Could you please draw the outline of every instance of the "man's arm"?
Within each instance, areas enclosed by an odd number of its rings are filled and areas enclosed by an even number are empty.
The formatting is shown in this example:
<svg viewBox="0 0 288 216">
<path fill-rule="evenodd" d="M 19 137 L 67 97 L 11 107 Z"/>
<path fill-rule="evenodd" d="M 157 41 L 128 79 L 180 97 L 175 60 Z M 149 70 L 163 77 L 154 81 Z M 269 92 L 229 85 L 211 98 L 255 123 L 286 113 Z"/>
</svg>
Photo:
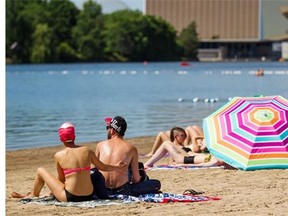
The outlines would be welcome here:
<svg viewBox="0 0 288 216">
<path fill-rule="evenodd" d="M 100 156 L 100 152 L 99 147 L 100 149 L 100 144 L 99 142 L 96 146 L 95 154 L 98 159 Z"/>
<path fill-rule="evenodd" d="M 132 181 L 133 183 L 137 183 L 140 182 L 141 177 L 139 173 L 138 156 L 138 152 L 136 148 L 133 148 L 132 153 L 132 157 L 130 165 L 131 166 L 132 174 Z"/>
</svg>

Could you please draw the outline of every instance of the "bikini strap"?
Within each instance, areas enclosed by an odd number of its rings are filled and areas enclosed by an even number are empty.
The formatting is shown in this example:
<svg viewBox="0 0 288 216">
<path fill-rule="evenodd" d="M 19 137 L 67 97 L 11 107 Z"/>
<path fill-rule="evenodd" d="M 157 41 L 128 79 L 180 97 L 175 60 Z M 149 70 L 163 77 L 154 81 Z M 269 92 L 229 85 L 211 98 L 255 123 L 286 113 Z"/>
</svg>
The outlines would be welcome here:
<svg viewBox="0 0 288 216">
<path fill-rule="evenodd" d="M 73 173 L 82 171 L 86 171 L 90 170 L 90 166 L 86 166 L 88 167 L 81 168 L 77 168 L 65 169 L 63 171 L 65 176 L 66 175 Z"/>
</svg>

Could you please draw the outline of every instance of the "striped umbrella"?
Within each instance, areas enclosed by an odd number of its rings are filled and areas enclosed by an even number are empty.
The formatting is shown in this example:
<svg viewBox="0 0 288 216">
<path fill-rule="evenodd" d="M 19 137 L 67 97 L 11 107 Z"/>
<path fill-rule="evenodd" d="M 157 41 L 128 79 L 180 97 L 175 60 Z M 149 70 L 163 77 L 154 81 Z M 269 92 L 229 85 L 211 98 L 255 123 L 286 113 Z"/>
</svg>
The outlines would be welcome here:
<svg viewBox="0 0 288 216">
<path fill-rule="evenodd" d="M 283 169 L 288 168 L 288 100 L 280 96 L 268 96 L 266 97 L 235 97 L 219 109 L 204 119 L 203 123 L 203 127 L 206 145 L 211 154 L 222 160 L 232 166 L 239 169 L 245 170 L 268 169 Z"/>
</svg>

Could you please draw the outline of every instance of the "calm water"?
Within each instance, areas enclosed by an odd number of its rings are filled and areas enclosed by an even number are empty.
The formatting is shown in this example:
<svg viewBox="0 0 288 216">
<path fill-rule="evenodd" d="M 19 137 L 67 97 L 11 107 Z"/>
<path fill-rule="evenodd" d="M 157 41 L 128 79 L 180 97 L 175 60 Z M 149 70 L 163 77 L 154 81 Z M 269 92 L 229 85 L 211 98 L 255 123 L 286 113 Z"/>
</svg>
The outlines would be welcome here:
<svg viewBox="0 0 288 216">
<path fill-rule="evenodd" d="M 76 127 L 76 139 L 77 143 L 102 140 L 106 138 L 106 134 L 104 122 L 104 117 L 120 115 L 126 118 L 128 125 L 126 137 L 156 135 L 158 131 L 167 130 L 175 126 L 185 127 L 192 124 L 202 125 L 202 119 L 227 102 L 229 97 L 237 96 L 272 95 L 281 95 L 288 98 L 288 63 L 266 62 L 252 63 L 193 63 L 187 67 L 181 67 L 179 63 L 150 63 L 145 65 L 140 63 L 110 64 L 82 64 L 36 65 L 6 66 L 6 150 L 11 150 L 35 147 L 51 146 L 60 144 L 57 132 L 58 127 L 65 121 L 72 121 Z M 254 73 L 259 68 L 264 68 L 266 76 L 256 77 Z M 214 99 L 219 101 L 212 103 L 204 102 L 204 99 Z M 198 102 L 193 102 L 194 98 L 199 98 Z"/>
</svg>

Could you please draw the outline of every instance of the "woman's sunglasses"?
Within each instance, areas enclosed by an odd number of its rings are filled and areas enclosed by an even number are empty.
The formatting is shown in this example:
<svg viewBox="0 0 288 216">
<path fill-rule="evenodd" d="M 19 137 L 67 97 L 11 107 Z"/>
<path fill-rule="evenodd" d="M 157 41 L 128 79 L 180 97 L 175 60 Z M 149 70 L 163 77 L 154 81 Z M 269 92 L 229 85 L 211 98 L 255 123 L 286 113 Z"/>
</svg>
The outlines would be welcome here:
<svg viewBox="0 0 288 216">
<path fill-rule="evenodd" d="M 177 135 L 175 136 L 179 136 L 183 138 L 186 138 L 186 135 L 182 134 L 181 135 Z"/>
</svg>

